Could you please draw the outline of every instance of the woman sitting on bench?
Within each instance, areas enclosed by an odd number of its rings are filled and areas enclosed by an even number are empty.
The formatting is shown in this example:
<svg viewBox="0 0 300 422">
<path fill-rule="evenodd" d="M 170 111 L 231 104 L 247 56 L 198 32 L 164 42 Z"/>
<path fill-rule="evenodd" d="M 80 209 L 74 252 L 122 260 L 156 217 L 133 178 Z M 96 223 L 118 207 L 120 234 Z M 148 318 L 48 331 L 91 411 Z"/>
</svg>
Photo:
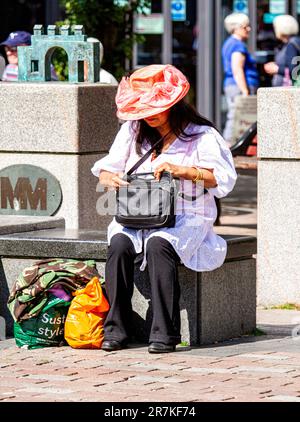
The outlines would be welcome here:
<svg viewBox="0 0 300 422">
<path fill-rule="evenodd" d="M 161 353 L 172 352 L 181 341 L 180 332 L 180 311 L 179 304 L 180 290 L 177 274 L 177 265 L 180 261 L 188 268 L 197 271 L 211 271 L 221 266 L 225 260 L 227 248 L 226 241 L 214 233 L 213 226 L 217 216 L 215 197 L 220 198 L 226 196 L 233 188 L 237 178 L 231 153 L 223 138 L 210 122 L 201 116 L 183 100 L 189 90 L 189 84 L 185 76 L 172 65 L 151 65 L 136 71 L 128 78 L 123 78 L 119 86 L 116 101 L 119 118 L 126 121 L 122 126 L 107 156 L 96 162 L 92 170 L 93 174 L 99 178 L 102 185 L 115 189 L 128 184 L 121 177 L 163 136 L 160 146 L 139 168 L 140 173 L 153 172 L 157 180 L 165 170 L 181 181 L 188 181 L 193 190 L 199 182 L 208 190 L 202 197 L 201 206 L 195 207 L 191 199 L 178 198 L 177 207 L 182 211 L 176 215 L 176 226 L 150 230 L 137 230 L 125 228 L 114 219 L 108 228 L 108 242 L 109 246 L 106 267 L 106 286 L 110 307 L 104 326 L 104 341 L 101 349 L 108 351 L 118 350 L 126 346 L 130 339 L 132 326 L 131 319 L 132 311 L 131 302 L 133 291 L 134 269 L 134 261 L 138 254 L 144 253 L 141 271 L 148 267 L 151 286 L 153 315 L 148 352 L 153 353 Z"/>
</svg>

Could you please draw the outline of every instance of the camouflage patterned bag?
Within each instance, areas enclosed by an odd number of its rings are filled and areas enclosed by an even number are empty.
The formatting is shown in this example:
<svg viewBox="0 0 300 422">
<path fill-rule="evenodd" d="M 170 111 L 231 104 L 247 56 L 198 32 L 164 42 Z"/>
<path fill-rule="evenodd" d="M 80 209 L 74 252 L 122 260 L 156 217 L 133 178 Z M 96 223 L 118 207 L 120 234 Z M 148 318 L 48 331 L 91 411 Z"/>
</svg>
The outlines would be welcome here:
<svg viewBox="0 0 300 422">
<path fill-rule="evenodd" d="M 100 276 L 96 268 L 96 264 L 94 260 L 81 261 L 70 259 L 49 259 L 36 262 L 33 266 L 25 268 L 20 274 L 12 287 L 8 301 L 8 307 L 15 321 L 19 322 L 36 317 L 46 304 L 47 300 L 47 291 L 58 284 L 64 288 L 68 293 L 85 287 L 88 282 L 94 277 L 98 277 L 102 283 L 104 278 Z"/>
<path fill-rule="evenodd" d="M 65 321 L 70 304 L 71 303 L 50 294 L 49 294 L 46 303 L 39 314 L 35 317 L 19 322 L 14 322 L 14 335 L 17 346 L 22 348 L 31 349 L 43 348 L 46 347 L 66 345 L 64 338 L 64 327 Z"/>
</svg>

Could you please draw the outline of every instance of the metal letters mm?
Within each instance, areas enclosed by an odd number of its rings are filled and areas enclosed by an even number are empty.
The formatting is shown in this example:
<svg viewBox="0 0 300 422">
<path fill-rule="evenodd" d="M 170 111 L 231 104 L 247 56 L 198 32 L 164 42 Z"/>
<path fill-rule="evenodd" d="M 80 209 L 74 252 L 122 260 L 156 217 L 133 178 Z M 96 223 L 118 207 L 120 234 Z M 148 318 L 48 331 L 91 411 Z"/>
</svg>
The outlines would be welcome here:
<svg viewBox="0 0 300 422">
<path fill-rule="evenodd" d="M 47 30 L 47 35 L 44 34 L 44 30 L 42 25 L 35 25 L 33 30 L 34 34 L 31 38 L 31 46 L 24 46 L 18 47 L 18 80 L 22 82 L 42 82 L 51 81 L 51 58 L 55 49 L 60 48 L 64 49 L 68 55 L 69 75 L 69 83 L 75 83 L 84 82 L 84 68 L 83 63 L 86 61 L 88 65 L 88 73 L 87 82 L 99 82 L 100 62 L 100 43 L 88 42 L 82 25 L 76 25 L 72 26 L 73 34 L 71 34 L 71 30 L 69 25 L 62 26 L 58 34 L 58 28 L 54 25 L 48 25 Z"/>
<path fill-rule="evenodd" d="M 47 179 L 43 178 L 38 178 L 35 189 L 33 190 L 29 177 L 20 177 L 17 182 L 14 190 L 12 186 L 9 177 L 0 177 L 1 187 L 1 209 L 8 209 L 9 205 L 11 209 L 15 209 L 16 207 L 21 210 L 28 210 L 28 201 L 31 210 L 37 210 L 40 203 L 40 210 L 47 210 Z"/>
<path fill-rule="evenodd" d="M 37 215 L 41 216 L 54 215 L 60 207 L 62 202 L 62 194 L 61 187 L 56 177 L 46 170 L 42 168 L 32 165 L 22 164 L 20 165 L 13 165 L 0 170 L 0 215 Z"/>
</svg>

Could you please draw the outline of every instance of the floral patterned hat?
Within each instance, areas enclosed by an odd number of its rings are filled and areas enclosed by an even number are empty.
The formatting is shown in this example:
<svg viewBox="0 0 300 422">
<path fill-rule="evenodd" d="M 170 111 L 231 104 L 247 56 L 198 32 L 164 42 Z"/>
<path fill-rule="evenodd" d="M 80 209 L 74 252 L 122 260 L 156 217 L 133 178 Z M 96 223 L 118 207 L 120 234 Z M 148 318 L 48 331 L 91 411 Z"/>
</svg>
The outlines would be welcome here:
<svg viewBox="0 0 300 422">
<path fill-rule="evenodd" d="M 146 118 L 165 111 L 181 100 L 189 91 L 190 85 L 184 74 L 175 67 L 171 65 L 151 65 L 137 70 L 129 77 L 123 77 L 119 85 L 116 97 L 117 115 L 121 120 L 138 120 Z"/>
</svg>

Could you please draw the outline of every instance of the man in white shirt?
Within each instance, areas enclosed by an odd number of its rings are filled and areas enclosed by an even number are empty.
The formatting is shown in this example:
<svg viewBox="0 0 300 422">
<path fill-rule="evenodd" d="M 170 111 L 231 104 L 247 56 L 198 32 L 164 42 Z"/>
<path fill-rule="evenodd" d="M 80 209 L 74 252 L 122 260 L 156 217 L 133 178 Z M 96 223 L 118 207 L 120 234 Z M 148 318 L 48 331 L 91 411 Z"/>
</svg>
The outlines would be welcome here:
<svg viewBox="0 0 300 422">
<path fill-rule="evenodd" d="M 100 74 L 100 78 L 99 82 L 101 83 L 105 83 L 113 85 L 118 85 L 118 82 L 112 74 L 102 68 L 101 67 Z M 90 37 L 86 40 L 89 42 L 99 43 L 100 45 L 100 66 L 101 64 L 103 59 L 104 49 L 102 44 L 99 40 L 95 38 Z M 87 73 L 87 68 L 85 68 L 85 79 L 86 81 Z"/>
</svg>

